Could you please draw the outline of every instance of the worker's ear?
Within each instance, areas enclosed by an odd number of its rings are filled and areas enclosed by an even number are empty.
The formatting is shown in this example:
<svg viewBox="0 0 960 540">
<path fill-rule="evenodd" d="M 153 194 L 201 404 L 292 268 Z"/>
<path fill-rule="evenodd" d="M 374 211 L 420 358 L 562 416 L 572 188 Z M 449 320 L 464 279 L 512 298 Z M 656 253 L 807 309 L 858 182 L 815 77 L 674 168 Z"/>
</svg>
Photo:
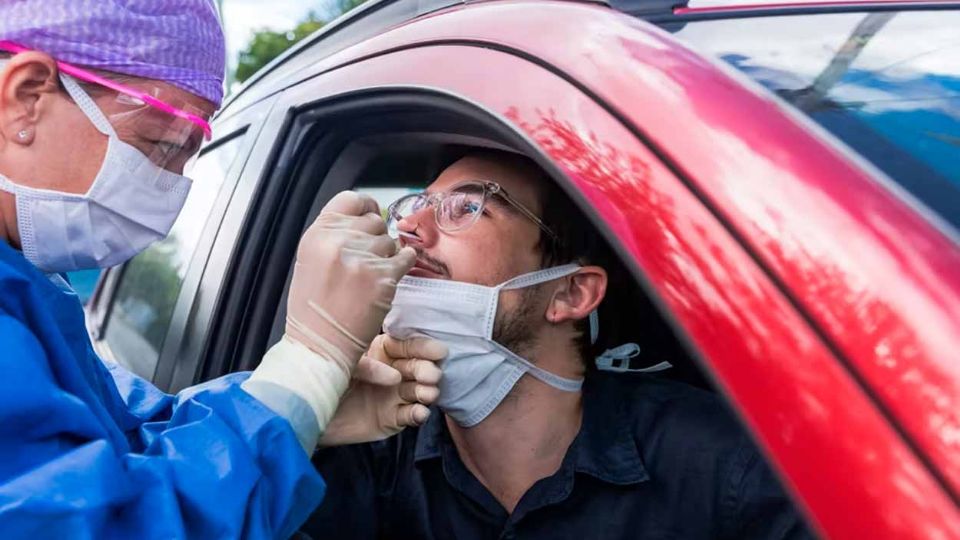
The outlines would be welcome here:
<svg viewBox="0 0 960 540">
<path fill-rule="evenodd" d="M 575 273 L 563 279 L 559 280 L 545 314 L 548 321 L 557 324 L 571 320 L 580 320 L 586 317 L 599 306 L 605 295 L 608 281 L 607 272 L 600 266 L 584 266 Z"/>
<path fill-rule="evenodd" d="M 12 56 L 0 72 L 0 133 L 4 144 L 9 143 L 28 145 L 32 143 L 36 133 L 36 125 L 42 115 L 41 100 L 55 95 L 59 90 L 59 71 L 53 58 L 44 53 L 31 51 Z"/>
</svg>

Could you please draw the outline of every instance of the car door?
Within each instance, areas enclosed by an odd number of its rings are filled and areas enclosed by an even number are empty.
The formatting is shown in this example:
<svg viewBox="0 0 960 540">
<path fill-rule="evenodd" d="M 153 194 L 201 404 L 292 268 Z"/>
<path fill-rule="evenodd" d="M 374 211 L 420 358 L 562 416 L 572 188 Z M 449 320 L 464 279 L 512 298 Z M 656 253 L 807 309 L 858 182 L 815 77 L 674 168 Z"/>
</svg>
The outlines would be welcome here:
<svg viewBox="0 0 960 540">
<path fill-rule="evenodd" d="M 221 229 L 233 240 L 216 243 L 207 267 L 227 268 L 223 275 L 204 275 L 200 290 L 219 291 L 196 321 L 210 331 L 190 346 L 203 351 L 200 363 L 174 370 L 174 386 L 233 370 L 252 368 L 270 344 L 297 240 L 313 207 L 342 185 L 327 183 L 337 155 L 348 145 L 351 107 L 391 114 L 390 100 L 428 117 L 459 111 L 465 123 L 478 121 L 536 159 L 592 217 L 599 232 L 613 245 L 701 369 L 737 412 L 818 531 L 832 537 L 856 538 L 868 531 L 879 537 L 950 537 L 960 535 L 960 517 L 949 489 L 896 421 L 889 416 L 831 336 L 820 329 L 787 280 L 788 271 L 771 263 L 738 219 L 763 216 L 773 205 L 746 214 L 760 187 L 772 177 L 808 181 L 824 170 L 795 166 L 813 157 L 836 177 L 868 185 L 863 167 L 760 90 L 744 84 L 653 28 L 600 7 L 544 2 L 491 3 L 448 10 L 404 25 L 312 63 L 303 60 L 267 116 L 260 141 L 238 185 Z M 794 234 L 767 238 L 767 249 L 790 249 Z M 763 110 L 766 116 L 741 124 L 744 110 Z M 536 17 L 544 33 L 533 36 L 524 22 Z M 737 186 L 755 195 L 739 200 Z"/>
</svg>

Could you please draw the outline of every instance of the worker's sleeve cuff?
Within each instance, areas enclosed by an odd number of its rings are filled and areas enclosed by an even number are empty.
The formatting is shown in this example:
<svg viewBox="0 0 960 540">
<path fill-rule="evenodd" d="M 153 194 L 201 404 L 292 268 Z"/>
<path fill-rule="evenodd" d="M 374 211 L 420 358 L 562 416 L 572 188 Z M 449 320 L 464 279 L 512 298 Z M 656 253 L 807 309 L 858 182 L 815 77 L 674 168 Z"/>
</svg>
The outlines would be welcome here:
<svg viewBox="0 0 960 540">
<path fill-rule="evenodd" d="M 313 413 L 317 435 L 323 433 L 337 409 L 340 399 L 350 385 L 348 375 L 335 362 L 328 360 L 301 344 L 285 336 L 280 341 L 268 350 L 260 364 L 243 385 L 242 389 L 254 388 L 253 392 L 259 392 L 261 383 L 269 383 L 293 394 L 304 402 Z M 285 401 L 281 398 L 276 401 Z"/>
<path fill-rule="evenodd" d="M 315 414 L 307 402 L 288 389 L 269 381 L 248 379 L 241 384 L 241 388 L 275 413 L 288 421 L 293 429 L 298 440 L 308 455 L 312 455 L 321 434 Z"/>
</svg>

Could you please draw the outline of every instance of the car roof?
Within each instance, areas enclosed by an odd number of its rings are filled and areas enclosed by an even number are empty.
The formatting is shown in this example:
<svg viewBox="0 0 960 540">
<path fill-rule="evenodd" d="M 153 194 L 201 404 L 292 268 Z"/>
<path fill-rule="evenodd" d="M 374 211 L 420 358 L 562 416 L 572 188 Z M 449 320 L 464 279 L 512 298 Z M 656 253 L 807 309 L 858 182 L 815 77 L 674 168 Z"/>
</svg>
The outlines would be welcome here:
<svg viewBox="0 0 960 540">
<path fill-rule="evenodd" d="M 225 101 L 218 116 L 227 116 L 229 110 L 257 101 L 283 88 L 285 82 L 289 82 L 292 75 L 319 59 L 358 43 L 394 27 L 424 15 L 449 7 L 482 1 L 498 1 L 494 0 L 369 0 L 319 29 L 280 55 L 257 72 L 236 92 Z M 606 4 L 606 0 L 569 0 L 575 1 Z"/>
<path fill-rule="evenodd" d="M 227 98 L 218 116 L 227 116 L 231 112 L 283 89 L 293 75 L 317 60 L 423 15 L 457 5 L 497 0 L 370 0 L 329 23 L 286 51 L 252 76 L 239 90 Z M 960 4 L 958 0 L 695 0 L 569 0 L 601 4 L 670 29 L 673 25 L 704 18 L 748 17 L 777 14 L 854 11 L 862 9 L 943 8 L 955 8 Z"/>
</svg>

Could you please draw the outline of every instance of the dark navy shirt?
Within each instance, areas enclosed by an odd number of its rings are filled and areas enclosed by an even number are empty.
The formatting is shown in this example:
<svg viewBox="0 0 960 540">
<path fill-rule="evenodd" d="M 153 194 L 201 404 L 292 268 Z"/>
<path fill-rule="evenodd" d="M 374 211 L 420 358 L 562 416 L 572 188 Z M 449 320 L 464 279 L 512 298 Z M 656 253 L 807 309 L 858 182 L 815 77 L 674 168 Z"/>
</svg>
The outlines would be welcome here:
<svg viewBox="0 0 960 540">
<path fill-rule="evenodd" d="M 450 437 L 443 415 L 435 410 L 427 424 L 381 442 L 328 449 L 318 452 L 313 461 L 328 484 L 328 496 L 302 530 L 316 539 L 340 538 L 455 539 L 459 540 L 508 538 L 547 539 L 772 539 L 809 537 L 802 522 L 755 448 L 717 395 L 690 386 L 649 375 L 594 373 L 585 381 L 583 424 L 556 473 L 533 484 L 510 515 L 463 464 Z"/>
</svg>

